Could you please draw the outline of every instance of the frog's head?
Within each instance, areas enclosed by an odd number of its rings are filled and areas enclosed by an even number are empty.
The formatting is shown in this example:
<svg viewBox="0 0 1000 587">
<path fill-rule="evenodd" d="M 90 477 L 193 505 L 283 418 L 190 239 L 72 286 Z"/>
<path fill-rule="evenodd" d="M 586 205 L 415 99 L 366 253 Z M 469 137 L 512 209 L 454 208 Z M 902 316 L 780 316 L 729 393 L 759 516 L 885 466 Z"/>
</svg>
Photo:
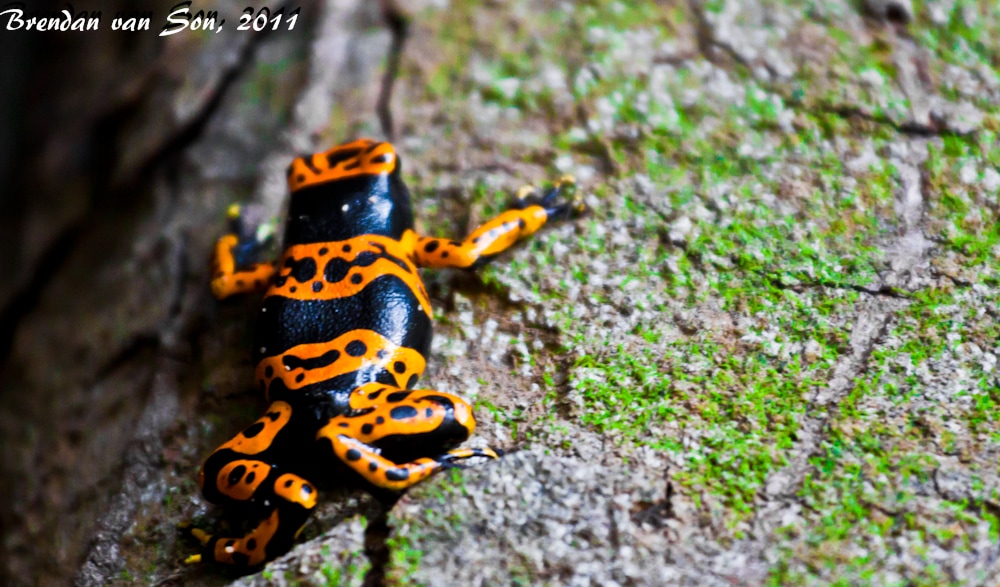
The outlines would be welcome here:
<svg viewBox="0 0 1000 587">
<path fill-rule="evenodd" d="M 288 168 L 288 184 L 292 195 L 286 232 L 286 244 L 343 240 L 364 233 L 379 234 L 399 238 L 406 229 L 412 228 L 413 222 L 409 193 L 401 178 L 401 165 L 399 157 L 391 143 L 360 139 L 320 153 L 295 158 Z"/>
<path fill-rule="evenodd" d="M 302 156 L 294 159 L 287 169 L 287 180 L 290 191 L 294 194 L 307 188 L 356 177 L 376 176 L 398 172 L 398 158 L 393 145 L 387 142 L 379 142 L 369 139 L 361 139 L 338 146 L 324 152 Z"/>
</svg>

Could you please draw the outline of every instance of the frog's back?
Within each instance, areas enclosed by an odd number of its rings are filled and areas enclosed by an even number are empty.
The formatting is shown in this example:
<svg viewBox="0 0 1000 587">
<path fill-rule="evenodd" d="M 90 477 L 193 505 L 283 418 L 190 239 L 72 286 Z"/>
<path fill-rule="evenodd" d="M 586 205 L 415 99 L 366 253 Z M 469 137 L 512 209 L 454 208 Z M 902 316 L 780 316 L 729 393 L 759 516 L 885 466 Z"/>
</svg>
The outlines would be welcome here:
<svg viewBox="0 0 1000 587">
<path fill-rule="evenodd" d="M 357 140 L 322 153 L 295 159 L 288 170 L 291 194 L 282 256 L 272 284 L 267 292 L 258 318 L 254 356 L 258 380 L 271 400 L 337 403 L 338 410 L 345 410 L 348 392 L 364 384 L 376 381 L 411 388 L 422 371 L 431 336 L 431 310 L 427 295 L 411 257 L 413 242 L 413 217 L 408 190 L 401 180 L 399 160 L 391 144 Z M 401 358 L 387 364 L 386 357 Z"/>
</svg>

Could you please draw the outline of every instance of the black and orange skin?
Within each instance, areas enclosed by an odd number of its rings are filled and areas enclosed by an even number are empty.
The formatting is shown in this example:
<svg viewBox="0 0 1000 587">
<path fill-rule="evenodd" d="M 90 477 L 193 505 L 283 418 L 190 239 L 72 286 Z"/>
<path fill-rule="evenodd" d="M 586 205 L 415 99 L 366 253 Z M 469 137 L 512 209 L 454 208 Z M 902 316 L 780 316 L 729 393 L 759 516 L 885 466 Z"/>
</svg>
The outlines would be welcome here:
<svg viewBox="0 0 1000 587">
<path fill-rule="evenodd" d="M 204 463 L 199 479 L 206 500 L 238 511 L 259 523 L 244 536 L 214 536 L 193 528 L 188 532 L 204 545 L 203 555 L 193 556 L 244 567 L 259 565 L 288 550 L 316 504 L 317 487 L 349 474 L 379 492 L 399 492 L 461 459 L 476 456 L 497 457 L 491 449 L 455 449 L 476 427 L 470 404 L 456 395 L 413 388 L 424 370 L 432 332 L 432 307 L 418 273 L 419 266 L 475 268 L 538 229 L 550 218 L 582 209 L 580 203 L 556 202 L 571 180 L 561 182 L 543 198 L 519 198 L 518 206 L 477 229 L 462 242 L 416 235 L 409 193 L 401 178 L 399 158 L 391 144 L 360 140 L 294 160 L 287 170 L 291 194 L 282 257 L 275 263 L 249 263 L 247 251 L 254 251 L 253 239 L 237 230 L 221 238 L 215 249 L 212 288 L 218 298 L 266 288 L 257 323 L 253 355 L 255 378 L 271 404 L 263 417 L 214 451 Z"/>
</svg>

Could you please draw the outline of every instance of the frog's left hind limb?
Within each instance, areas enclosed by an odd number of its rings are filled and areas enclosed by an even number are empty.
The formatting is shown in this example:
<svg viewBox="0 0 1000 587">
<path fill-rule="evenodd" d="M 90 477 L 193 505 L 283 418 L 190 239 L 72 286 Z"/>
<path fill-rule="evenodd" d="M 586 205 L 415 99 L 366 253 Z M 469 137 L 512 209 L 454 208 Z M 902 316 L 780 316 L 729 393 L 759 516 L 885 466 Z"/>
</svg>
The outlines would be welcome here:
<svg viewBox="0 0 1000 587">
<path fill-rule="evenodd" d="M 254 567 L 283 554 L 289 550 L 316 505 L 316 490 L 304 480 L 292 474 L 286 474 L 277 478 L 274 483 L 276 503 L 260 522 L 243 536 L 224 536 L 214 535 L 190 525 L 181 528 L 185 533 L 199 542 L 203 553 L 190 556 L 184 561 L 189 565 L 207 560 L 240 567 Z M 277 492 L 279 484 L 287 490 L 298 490 L 301 494 L 308 487 L 310 498 L 289 500 Z"/>
<path fill-rule="evenodd" d="M 215 450 L 206 460 L 199 475 L 199 484 L 207 501 L 226 507 L 233 507 L 259 513 L 258 524 L 243 536 L 217 536 L 189 525 L 183 527 L 184 532 L 202 545 L 202 554 L 187 558 L 188 563 L 199 562 L 205 558 L 216 562 L 244 567 L 256 566 L 287 551 L 316 506 L 318 495 L 317 489 L 305 479 L 289 471 L 280 457 L 280 451 L 272 450 L 295 427 L 292 423 L 293 409 L 287 402 L 277 401 L 271 404 L 264 416 Z"/>
</svg>

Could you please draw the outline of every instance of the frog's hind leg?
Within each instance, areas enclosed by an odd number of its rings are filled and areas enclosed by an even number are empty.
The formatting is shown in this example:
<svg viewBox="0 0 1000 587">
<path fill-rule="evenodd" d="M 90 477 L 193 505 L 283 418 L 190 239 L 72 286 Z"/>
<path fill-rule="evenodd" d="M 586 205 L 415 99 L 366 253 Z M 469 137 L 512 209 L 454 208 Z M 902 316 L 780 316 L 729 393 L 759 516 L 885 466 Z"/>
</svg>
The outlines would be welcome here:
<svg viewBox="0 0 1000 587">
<path fill-rule="evenodd" d="M 452 449 L 471 435 L 475 427 L 471 406 L 463 399 L 454 395 L 431 390 L 407 390 L 379 384 L 369 384 L 354 391 L 351 397 L 352 414 L 332 417 L 316 436 L 320 442 L 329 442 L 334 456 L 359 475 L 368 483 L 378 488 L 393 491 L 406 489 L 440 470 L 456 466 L 457 461 L 476 456 L 498 458 L 497 453 L 490 449 Z"/>
<path fill-rule="evenodd" d="M 189 525 L 185 530 L 202 545 L 202 554 L 192 555 L 184 561 L 189 564 L 197 563 L 207 559 L 220 563 L 243 567 L 253 567 L 275 558 L 288 551 L 314 508 L 316 500 L 316 490 L 303 479 L 292 474 L 286 474 L 275 481 L 274 485 L 288 485 L 310 495 L 308 499 L 296 498 L 296 501 L 283 502 L 279 499 L 260 522 L 248 532 L 241 536 L 214 535 Z"/>
<path fill-rule="evenodd" d="M 206 558 L 222 563 L 245 567 L 258 565 L 287 551 L 315 507 L 317 500 L 317 489 L 305 479 L 287 470 L 276 456 L 283 451 L 276 444 L 285 444 L 282 437 L 290 434 L 291 406 L 281 401 L 272 404 L 264 416 L 212 453 L 205 462 L 199 475 L 199 482 L 206 500 L 225 507 L 246 512 L 259 522 L 243 536 L 226 536 L 214 535 L 188 525 L 184 530 L 203 545 L 203 554 L 189 557 L 187 562 L 194 563 Z"/>
</svg>

